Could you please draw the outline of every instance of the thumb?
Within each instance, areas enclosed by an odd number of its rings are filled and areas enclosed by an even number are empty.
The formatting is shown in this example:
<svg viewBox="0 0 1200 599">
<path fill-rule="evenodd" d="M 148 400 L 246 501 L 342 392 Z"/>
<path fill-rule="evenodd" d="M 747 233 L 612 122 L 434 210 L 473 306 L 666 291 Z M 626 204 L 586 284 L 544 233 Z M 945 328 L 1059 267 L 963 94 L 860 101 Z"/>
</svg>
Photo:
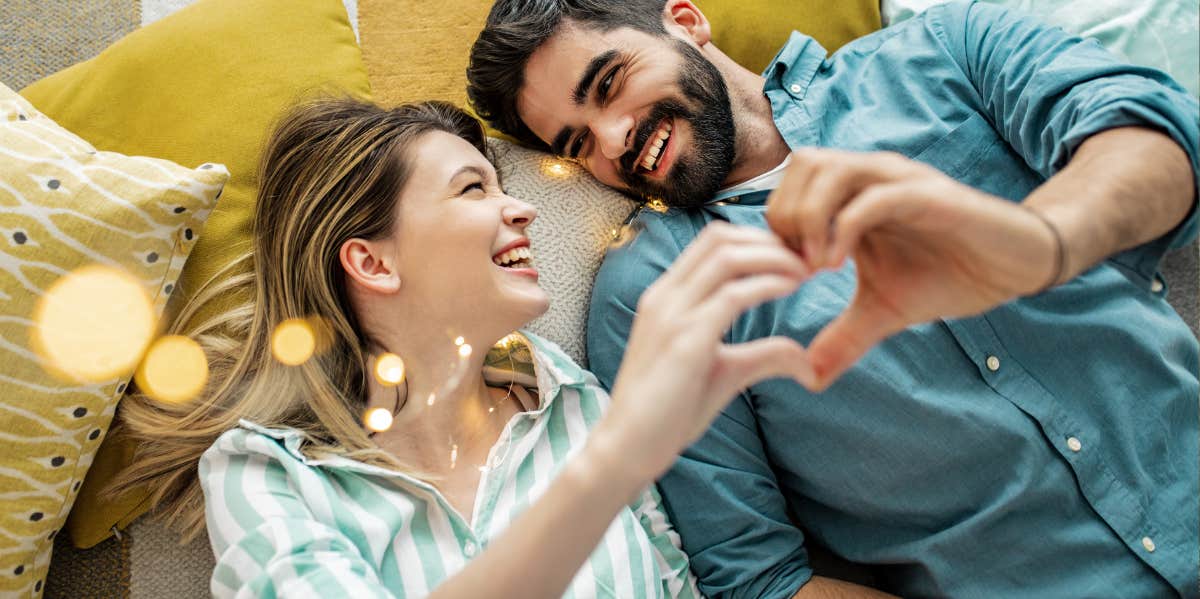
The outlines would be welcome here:
<svg viewBox="0 0 1200 599">
<path fill-rule="evenodd" d="M 818 333 L 808 348 L 808 358 L 815 373 L 815 384 L 808 388 L 816 392 L 823 391 L 873 347 L 888 336 L 902 329 L 903 325 L 884 305 L 872 299 L 873 295 L 865 295 L 859 292 L 845 310 Z"/>
<path fill-rule="evenodd" d="M 729 390 L 721 396 L 732 395 L 765 379 L 777 377 L 791 377 L 810 389 L 817 381 L 805 350 L 797 341 L 787 337 L 774 336 L 722 347 L 721 354 L 720 374 L 714 386 L 723 391 Z"/>
</svg>

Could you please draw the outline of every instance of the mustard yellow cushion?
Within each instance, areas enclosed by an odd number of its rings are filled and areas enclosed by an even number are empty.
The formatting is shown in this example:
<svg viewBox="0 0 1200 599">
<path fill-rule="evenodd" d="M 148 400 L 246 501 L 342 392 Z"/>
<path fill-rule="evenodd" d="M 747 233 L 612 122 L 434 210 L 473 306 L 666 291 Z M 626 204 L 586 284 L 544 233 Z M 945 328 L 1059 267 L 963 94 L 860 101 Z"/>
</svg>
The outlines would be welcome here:
<svg viewBox="0 0 1200 599">
<path fill-rule="evenodd" d="M 0 84 L 0 364 L 4 364 L 0 385 L 0 500 L 0 596 L 34 596 L 44 587 L 54 537 L 64 523 L 112 418 L 115 406 L 195 243 L 196 238 L 229 175 L 223 167 L 200 160 L 185 168 L 169 161 L 96 151 L 91 145 L 54 123 L 10 89 Z M 99 267 L 128 282 L 135 301 L 127 303 L 88 293 L 69 303 L 55 291 L 77 285 Z M 77 334 L 98 333 L 99 357 L 109 356 L 114 347 L 133 347 L 127 366 L 95 370 L 103 362 L 80 354 Z M 76 324 L 66 329 L 51 327 L 37 315 L 53 313 L 59 305 Z M 138 319 L 124 307 L 144 307 L 144 318 Z M 89 370 L 91 381 L 75 378 Z"/>
<path fill-rule="evenodd" d="M 202 0 L 123 38 L 95 58 L 45 78 L 22 90 L 22 94 L 42 111 L 105 150 L 162 157 L 185 165 L 208 161 L 226 164 L 231 177 L 221 200 L 204 229 L 180 281 L 184 293 L 194 292 L 201 283 L 249 247 L 258 154 L 275 120 L 287 107 L 316 94 L 340 94 L 369 99 L 370 90 L 362 57 L 341 0 Z M 147 509 L 144 493 L 131 493 L 117 501 L 101 501 L 96 492 L 130 459 L 132 447 L 106 443 L 88 477 L 68 524 L 75 545 L 89 547 L 107 538 L 113 526 L 123 527 Z"/>
<path fill-rule="evenodd" d="M 881 28 L 880 5 L 879 0 L 845 0 L 829 1 L 807 0 L 698 0 L 697 5 L 710 21 L 714 43 L 729 56 L 745 67 L 757 73 L 765 68 L 794 30 L 813 37 L 830 53 L 852 40 Z"/>
<path fill-rule="evenodd" d="M 492 0 L 358 0 L 359 27 L 365 60 L 377 101 L 389 104 L 433 98 L 445 99 L 467 107 L 465 72 L 469 48 L 486 20 Z M 711 22 L 717 46 L 741 64 L 757 73 L 761 71 L 794 30 L 814 36 L 830 53 L 851 40 L 881 28 L 879 0 L 839 0 L 835 2 L 812 0 L 699 0 L 698 5 Z"/>
</svg>

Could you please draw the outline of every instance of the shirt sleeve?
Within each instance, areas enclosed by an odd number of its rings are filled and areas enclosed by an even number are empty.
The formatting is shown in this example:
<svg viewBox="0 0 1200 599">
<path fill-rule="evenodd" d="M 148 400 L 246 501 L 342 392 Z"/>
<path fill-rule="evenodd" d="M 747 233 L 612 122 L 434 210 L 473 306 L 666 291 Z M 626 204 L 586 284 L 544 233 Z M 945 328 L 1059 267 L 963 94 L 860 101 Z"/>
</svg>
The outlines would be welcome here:
<svg viewBox="0 0 1200 599">
<path fill-rule="evenodd" d="M 1126 63 L 1103 48 L 1096 40 L 1071 36 L 1061 30 L 991 4 L 972 2 L 943 5 L 929 11 L 948 52 L 977 92 L 985 115 L 1004 139 L 1036 171 L 1048 178 L 1063 168 L 1086 138 L 1105 130 L 1125 126 L 1142 126 L 1167 134 L 1179 144 L 1191 160 L 1194 176 L 1193 198 L 1200 181 L 1200 104 L 1164 72 Z M 1113 261 L 1150 279 L 1167 249 L 1184 246 L 1197 236 L 1198 223 L 1194 200 L 1188 217 L 1164 236 L 1115 256 Z"/>
<path fill-rule="evenodd" d="M 802 532 L 787 518 L 786 500 L 771 469 L 748 402 L 744 397 L 734 400 L 702 438 L 687 449 L 659 484 L 665 510 L 679 534 L 702 593 L 715 597 L 789 598 L 812 577 Z M 587 341 L 590 365 L 604 386 L 612 388 L 641 293 L 662 274 L 690 237 L 686 232 L 673 233 L 666 219 L 651 214 L 635 222 L 635 238 L 623 247 L 611 250 L 600 270 L 593 291 Z M 663 368 L 687 367 L 664 363 Z"/>
<path fill-rule="evenodd" d="M 317 521 L 290 483 L 284 466 L 276 459 L 244 448 L 236 439 L 243 431 L 224 434 L 203 456 L 199 465 L 199 475 L 205 497 L 207 526 L 217 560 L 210 587 L 214 597 L 338 597 L 391 598 L 372 567 L 360 554 L 354 544 L 339 531 Z"/>
<path fill-rule="evenodd" d="M 660 575 L 660 583 L 665 596 L 692 599 L 697 599 L 701 597 L 695 576 L 691 572 L 687 555 L 683 551 L 679 536 L 662 508 L 660 495 L 655 487 L 651 486 L 643 492 L 631 506 L 634 515 L 649 539 Z"/>
</svg>

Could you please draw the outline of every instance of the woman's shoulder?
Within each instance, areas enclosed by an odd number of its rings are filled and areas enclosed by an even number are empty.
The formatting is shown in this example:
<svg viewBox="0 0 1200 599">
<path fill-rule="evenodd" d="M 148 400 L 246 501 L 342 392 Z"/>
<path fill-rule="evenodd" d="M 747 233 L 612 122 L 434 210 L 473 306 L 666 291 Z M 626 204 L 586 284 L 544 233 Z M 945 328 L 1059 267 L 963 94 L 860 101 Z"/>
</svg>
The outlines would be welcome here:
<svg viewBox="0 0 1200 599">
<path fill-rule="evenodd" d="M 261 456 L 269 460 L 278 462 L 303 461 L 303 456 L 299 451 L 303 435 L 297 430 L 286 428 L 275 428 L 267 427 L 242 419 L 237 426 L 222 433 L 204 453 L 201 458 L 201 463 L 211 462 L 216 459 L 227 460 L 236 456 Z"/>
</svg>

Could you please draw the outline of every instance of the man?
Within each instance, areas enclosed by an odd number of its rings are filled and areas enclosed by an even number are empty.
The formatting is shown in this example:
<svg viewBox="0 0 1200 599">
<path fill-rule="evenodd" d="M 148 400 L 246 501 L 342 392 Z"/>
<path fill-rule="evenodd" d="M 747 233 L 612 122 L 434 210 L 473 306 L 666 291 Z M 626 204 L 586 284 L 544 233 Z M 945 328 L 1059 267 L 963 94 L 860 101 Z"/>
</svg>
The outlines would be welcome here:
<svg viewBox="0 0 1200 599">
<path fill-rule="evenodd" d="M 831 57 L 811 38 L 795 33 L 761 77 L 742 69 L 712 44 L 710 23 L 690 0 L 498 0 L 472 52 L 468 92 L 478 111 L 503 131 L 580 161 L 599 180 L 632 194 L 660 199 L 671 208 L 638 213 L 632 241 L 608 253 L 594 288 L 588 335 L 589 363 L 604 384 L 612 384 L 641 293 L 708 222 L 773 228 L 815 272 L 796 295 L 752 309 L 727 333 L 731 343 L 784 333 L 810 346 L 812 389 L 776 379 L 745 390 L 659 484 L 705 594 L 720 596 L 779 597 L 869 593 L 812 576 L 805 546 L 806 534 L 847 559 L 876 566 L 887 589 L 907 596 L 1200 597 L 1198 342 L 1166 302 L 1157 267 L 1164 252 L 1196 237 L 1198 105 L 1163 73 L 1119 63 L 1097 45 L 981 3 L 953 3 L 852 43 Z"/>
</svg>

